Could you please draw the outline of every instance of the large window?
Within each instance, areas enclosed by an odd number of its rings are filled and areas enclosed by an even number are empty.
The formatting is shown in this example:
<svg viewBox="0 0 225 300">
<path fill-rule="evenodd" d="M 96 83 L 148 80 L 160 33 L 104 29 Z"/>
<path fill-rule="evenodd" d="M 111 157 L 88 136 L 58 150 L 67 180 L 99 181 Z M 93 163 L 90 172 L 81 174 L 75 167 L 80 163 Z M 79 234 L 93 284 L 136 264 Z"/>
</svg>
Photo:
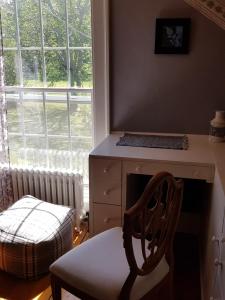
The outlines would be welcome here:
<svg viewBox="0 0 225 300">
<path fill-rule="evenodd" d="M 84 175 L 85 180 L 87 180 L 88 160 L 88 154 L 93 145 L 92 104 L 93 75 L 92 68 L 91 7 L 91 0 L 3 0 L 1 9 L 2 17 L 3 48 L 4 52 L 6 94 L 8 115 L 8 124 L 10 159 L 13 166 L 25 168 L 42 168 L 72 171 L 78 171 Z"/>
</svg>

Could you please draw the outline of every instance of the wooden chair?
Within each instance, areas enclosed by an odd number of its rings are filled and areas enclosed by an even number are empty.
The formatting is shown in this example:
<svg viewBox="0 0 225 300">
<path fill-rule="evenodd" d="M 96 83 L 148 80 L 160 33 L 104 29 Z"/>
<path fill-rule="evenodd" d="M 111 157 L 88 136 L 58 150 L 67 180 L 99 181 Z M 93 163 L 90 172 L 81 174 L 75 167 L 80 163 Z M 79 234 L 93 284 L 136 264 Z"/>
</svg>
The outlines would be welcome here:
<svg viewBox="0 0 225 300">
<path fill-rule="evenodd" d="M 142 195 L 133 207 L 127 210 L 124 214 L 124 222 L 123 229 L 119 227 L 113 228 L 99 234 L 70 251 L 61 257 L 52 264 L 50 268 L 53 300 L 61 300 L 61 288 L 65 289 L 76 296 L 82 299 L 123 300 L 132 299 L 158 299 L 159 292 L 162 290 L 163 285 L 167 286 L 165 299 L 173 300 L 173 291 L 172 293 L 174 260 L 173 259 L 173 240 L 180 212 L 183 184 L 181 180 L 176 181 L 172 175 L 166 172 L 161 172 L 154 176 L 148 183 Z"/>
</svg>

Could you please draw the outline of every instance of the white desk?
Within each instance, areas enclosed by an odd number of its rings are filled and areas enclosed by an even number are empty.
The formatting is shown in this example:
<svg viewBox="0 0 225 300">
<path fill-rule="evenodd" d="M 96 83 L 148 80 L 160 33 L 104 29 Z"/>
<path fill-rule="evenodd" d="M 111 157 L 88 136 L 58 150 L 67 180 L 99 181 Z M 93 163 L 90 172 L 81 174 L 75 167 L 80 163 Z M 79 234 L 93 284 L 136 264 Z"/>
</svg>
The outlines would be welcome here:
<svg viewBox="0 0 225 300">
<path fill-rule="evenodd" d="M 138 174 L 153 175 L 160 171 L 169 171 L 176 177 L 195 179 L 201 179 L 213 184 L 212 196 L 208 207 L 204 213 L 205 218 L 203 236 L 202 251 L 202 296 L 204 300 L 209 299 L 209 297 L 223 292 L 223 285 L 222 281 L 225 280 L 224 272 L 222 272 L 217 280 L 219 284 L 216 290 L 211 286 L 216 273 L 214 263 L 214 258 L 225 259 L 225 250 L 222 243 L 212 245 L 211 239 L 213 235 L 217 236 L 222 234 L 223 230 L 225 235 L 224 215 L 225 199 L 225 144 L 210 144 L 208 141 L 208 136 L 198 135 L 188 135 L 189 142 L 189 146 L 188 150 L 159 149 L 123 146 L 115 146 L 122 134 L 111 134 L 97 147 L 91 152 L 89 158 L 90 180 L 90 232 L 92 235 L 112 227 L 122 225 L 122 217 L 126 206 L 127 196 L 127 174 Z M 224 296 L 220 296 L 220 299 L 224 300 Z"/>
<path fill-rule="evenodd" d="M 183 150 L 161 149 L 138 147 L 116 146 L 121 134 L 113 134 L 108 137 L 95 149 L 91 152 L 89 164 L 90 166 L 90 225 L 91 233 L 95 234 L 116 225 L 121 225 L 121 219 L 126 206 L 127 174 L 138 174 L 153 175 L 160 171 L 168 171 L 177 177 L 195 179 L 202 179 L 212 183 L 214 179 L 215 170 L 215 166 L 211 149 L 210 149 L 207 136 L 188 135 L 189 145 L 188 150 Z"/>
</svg>

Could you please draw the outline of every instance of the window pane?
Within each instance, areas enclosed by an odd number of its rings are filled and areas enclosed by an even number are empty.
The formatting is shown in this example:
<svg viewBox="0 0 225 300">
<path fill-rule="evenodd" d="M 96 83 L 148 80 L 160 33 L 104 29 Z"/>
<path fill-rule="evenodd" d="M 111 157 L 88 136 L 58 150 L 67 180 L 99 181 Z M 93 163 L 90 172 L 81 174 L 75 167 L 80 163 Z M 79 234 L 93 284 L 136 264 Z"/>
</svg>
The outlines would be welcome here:
<svg viewBox="0 0 225 300">
<path fill-rule="evenodd" d="M 39 150 L 46 149 L 46 138 L 44 136 L 40 136 L 36 135 L 37 136 L 26 136 L 26 149 L 29 150 L 37 150 L 35 151 Z M 29 151 L 26 153 L 29 154 L 30 158 L 32 156 L 31 153 L 33 152 Z"/>
<path fill-rule="evenodd" d="M 71 132 L 72 136 L 84 138 L 86 140 L 87 138 L 91 138 L 92 134 L 92 130 L 91 113 L 91 104 L 76 104 L 76 102 L 72 102 L 71 105 L 70 115 L 71 127 Z"/>
<path fill-rule="evenodd" d="M 6 93 L 7 109 L 7 115 L 8 129 L 9 133 L 16 133 L 21 135 L 23 134 L 45 134 L 44 125 L 44 115 L 42 97 L 42 93 L 24 93 L 20 98 L 18 94 L 14 93 Z"/>
<path fill-rule="evenodd" d="M 24 141 L 23 137 L 18 135 L 19 136 L 15 135 L 9 133 L 8 137 L 9 145 L 10 160 L 10 164 L 13 166 L 14 165 L 21 165 L 24 161 L 24 157 L 25 156 L 21 155 L 21 149 L 25 148 L 24 147 Z"/>
<path fill-rule="evenodd" d="M 16 51 L 4 51 L 4 61 L 5 79 L 5 85 L 10 86 L 15 86 L 19 85 L 19 69 L 18 71 L 19 61 L 18 56 Z"/>
<path fill-rule="evenodd" d="M 73 151 L 77 151 L 79 149 L 84 151 L 87 150 L 89 152 L 91 150 L 92 146 L 92 141 L 91 137 L 84 138 L 83 136 L 83 138 L 79 137 L 75 138 L 72 138 L 72 149 Z"/>
<path fill-rule="evenodd" d="M 15 161 L 16 165 L 22 168 L 27 168 L 25 167 L 34 168 L 46 168 L 47 166 L 46 148 L 47 142 L 45 137 L 41 136 L 25 136 L 24 139 L 24 146 L 18 149 L 17 148 L 17 153 L 15 153 Z"/>
<path fill-rule="evenodd" d="M 41 52 L 39 51 L 22 51 L 22 64 L 23 72 L 24 86 L 28 86 L 33 87 L 43 86 L 43 78 L 42 59 Z"/>
<path fill-rule="evenodd" d="M 50 87 L 66 87 L 68 86 L 67 79 L 67 66 L 66 51 L 59 51 L 55 50 L 57 51 L 46 51 L 45 55 L 46 59 L 46 65 L 47 81 L 47 85 Z"/>
<path fill-rule="evenodd" d="M 71 82 L 71 86 L 80 87 L 84 87 L 91 88 L 93 84 L 92 83 L 92 63 L 91 50 L 71 50 L 70 53 L 70 60 Z"/>
<path fill-rule="evenodd" d="M 68 12 L 69 34 L 69 41 L 70 47 L 84 47 L 88 46 L 91 47 L 91 1 L 89 0 L 77 1 L 79 0 L 74 0 L 72 1 L 68 1 Z"/>
<path fill-rule="evenodd" d="M 40 11 L 38 1 L 32 0 L 17 0 L 18 4 L 18 13 L 20 36 L 20 40 L 21 46 L 25 47 L 34 46 L 41 46 L 41 36 L 40 15 Z"/>
<path fill-rule="evenodd" d="M 16 31 L 15 14 L 14 1 L 10 1 L 4 0 L 2 2 L 2 11 L 1 9 L 2 17 L 2 28 L 3 40 L 4 48 L 9 47 L 16 47 Z"/>
<path fill-rule="evenodd" d="M 67 107 L 66 94 L 57 92 L 55 93 L 47 93 L 46 96 L 46 104 L 47 126 L 47 130 L 49 135 L 63 135 L 67 137 L 68 137 L 68 111 Z"/>
<path fill-rule="evenodd" d="M 57 146 L 56 145 L 55 142 L 52 147 L 52 141 L 50 138 L 51 149 L 49 150 L 48 153 L 48 164 L 51 169 L 57 170 L 61 172 L 63 171 L 70 172 L 71 170 L 71 162 L 70 164 L 71 158 L 71 153 L 66 146 L 64 142 L 63 141 L 64 147 L 66 149 L 59 149 L 62 148 L 62 145 L 60 145 L 62 141 L 58 140 L 58 146 L 59 150 L 57 149 L 53 149 L 51 148 Z"/>
<path fill-rule="evenodd" d="M 24 128 L 25 134 L 44 134 L 45 132 L 44 117 L 44 111 L 43 102 L 42 97 L 43 99 L 42 93 L 38 93 L 35 92 L 31 93 L 24 93 L 23 98 L 23 110 L 24 124 Z"/>
<path fill-rule="evenodd" d="M 69 151 L 70 149 L 69 141 L 68 138 L 62 137 L 49 137 L 48 142 L 49 140 L 49 149 L 54 150 Z M 69 153 L 66 154 L 68 154 L 67 159 L 69 159 Z"/>
<path fill-rule="evenodd" d="M 21 135 L 21 105 L 19 102 L 19 97 L 18 93 L 6 93 L 7 109 L 7 118 L 8 132 L 11 133 L 20 133 Z"/>
<path fill-rule="evenodd" d="M 42 1 L 43 15 L 44 39 L 44 42 L 45 46 L 51 47 L 55 47 L 62 46 L 66 47 L 66 28 L 65 7 L 65 0 L 56 0 L 52 1 L 44 0 Z"/>
<path fill-rule="evenodd" d="M 91 32 L 91 0 L 50 0 L 3 0 L 2 20 L 3 24 L 3 34 L 6 86 L 20 86 L 20 91 L 8 92 L 6 96 L 8 111 L 8 126 L 10 155 L 12 164 L 21 167 L 46 168 L 75 170 L 84 175 L 87 182 L 88 162 L 88 154 L 92 146 L 91 92 L 67 92 L 47 90 L 48 87 L 66 88 L 71 87 L 80 87 L 92 89 L 92 71 Z M 32 89 L 34 87 L 46 88 L 45 90 Z M 41 20 L 43 25 L 43 37 L 42 35 Z M 15 3 L 17 3 L 17 12 Z M 68 69 L 69 60 L 70 64 Z"/>
<path fill-rule="evenodd" d="M 83 174 L 84 178 L 84 183 L 87 183 L 88 181 L 88 159 L 89 153 L 91 148 L 86 149 L 82 144 L 80 148 L 76 146 L 79 144 L 80 141 L 82 143 L 85 141 L 81 140 L 79 141 L 79 139 L 77 140 L 74 139 L 72 143 L 74 146 L 74 147 L 71 153 L 71 169 L 81 174 Z"/>
</svg>

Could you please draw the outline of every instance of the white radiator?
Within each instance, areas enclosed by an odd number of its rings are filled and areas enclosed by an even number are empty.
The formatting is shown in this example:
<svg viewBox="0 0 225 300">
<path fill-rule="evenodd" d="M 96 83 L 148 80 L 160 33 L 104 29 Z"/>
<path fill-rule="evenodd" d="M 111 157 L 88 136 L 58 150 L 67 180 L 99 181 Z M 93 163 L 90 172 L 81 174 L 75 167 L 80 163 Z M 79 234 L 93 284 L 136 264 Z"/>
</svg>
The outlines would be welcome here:
<svg viewBox="0 0 225 300">
<path fill-rule="evenodd" d="M 13 188 L 14 201 L 16 201 L 25 195 L 31 195 L 45 201 L 56 204 L 65 205 L 76 209 L 76 216 L 79 217 L 81 216 L 83 208 L 83 177 L 78 174 L 72 174 L 56 172 L 44 171 L 29 170 L 15 169 L 11 169 Z"/>
</svg>

